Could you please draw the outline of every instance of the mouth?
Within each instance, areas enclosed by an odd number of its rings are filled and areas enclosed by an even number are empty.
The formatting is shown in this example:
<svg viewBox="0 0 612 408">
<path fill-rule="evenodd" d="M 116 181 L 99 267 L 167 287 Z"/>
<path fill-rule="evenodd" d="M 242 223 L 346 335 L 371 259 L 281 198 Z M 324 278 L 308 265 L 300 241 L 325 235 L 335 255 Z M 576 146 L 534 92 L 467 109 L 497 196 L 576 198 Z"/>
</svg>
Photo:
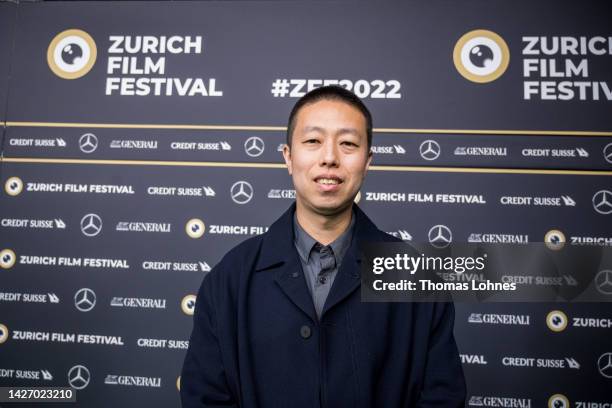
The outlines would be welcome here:
<svg viewBox="0 0 612 408">
<path fill-rule="evenodd" d="M 339 177 L 331 175 L 327 176 L 322 176 L 316 177 L 314 181 L 319 184 L 324 185 L 337 185 L 342 183 L 344 181 Z"/>
<path fill-rule="evenodd" d="M 327 175 L 323 176 L 317 176 L 314 180 L 322 191 L 334 191 L 338 189 L 340 185 L 344 182 L 340 177 L 332 175 Z"/>
</svg>

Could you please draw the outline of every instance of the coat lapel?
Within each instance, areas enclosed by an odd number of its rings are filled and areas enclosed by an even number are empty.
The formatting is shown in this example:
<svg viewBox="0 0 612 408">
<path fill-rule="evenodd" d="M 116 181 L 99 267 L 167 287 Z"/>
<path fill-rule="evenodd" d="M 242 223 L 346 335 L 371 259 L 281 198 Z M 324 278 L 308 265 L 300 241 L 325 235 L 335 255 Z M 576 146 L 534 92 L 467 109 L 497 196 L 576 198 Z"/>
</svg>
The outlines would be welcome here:
<svg viewBox="0 0 612 408">
<path fill-rule="evenodd" d="M 325 314 L 325 313 L 351 294 L 355 290 L 360 286 L 360 258 L 356 257 L 355 252 L 349 249 L 346 254 L 342 262 L 329 294 L 325 302 L 321 317 L 322 320 Z"/>
<path fill-rule="evenodd" d="M 351 243 L 340 266 L 338 273 L 327 298 L 322 312 L 321 319 L 323 318 L 326 312 L 341 302 L 359 287 L 361 283 L 361 265 L 362 255 L 360 250 L 361 246 L 369 241 L 376 241 L 379 237 L 380 231 L 355 203 L 354 206 L 355 228 Z"/>
<path fill-rule="evenodd" d="M 297 251 L 293 241 L 293 214 L 295 210 L 295 202 L 280 218 L 271 225 L 263 240 L 260 255 L 256 265 L 256 272 L 265 271 L 273 272 L 275 281 L 286 296 L 314 322 L 317 321 L 316 313 L 310 292 L 309 292 Z M 341 302 L 359 287 L 361 282 L 360 277 L 361 255 L 359 248 L 364 243 L 380 239 L 381 233 L 368 217 L 354 203 L 355 227 L 350 246 L 346 253 L 324 306 L 321 317 L 322 319 L 326 312 Z"/>
<path fill-rule="evenodd" d="M 280 266 L 275 275 L 275 281 L 288 298 L 308 316 L 314 324 L 317 319 L 313 301 L 307 286 L 301 264 L 296 251 L 292 251 L 296 253 L 292 255 L 289 261 Z"/>
<path fill-rule="evenodd" d="M 294 246 L 293 231 L 293 214 L 295 210 L 295 202 L 280 218 L 271 225 L 263 241 L 259 259 L 256 265 L 256 272 L 265 271 L 274 273 L 274 280 L 288 298 L 311 319 L 313 323 L 317 320 L 315 309 L 304 275 L 297 251 Z"/>
</svg>

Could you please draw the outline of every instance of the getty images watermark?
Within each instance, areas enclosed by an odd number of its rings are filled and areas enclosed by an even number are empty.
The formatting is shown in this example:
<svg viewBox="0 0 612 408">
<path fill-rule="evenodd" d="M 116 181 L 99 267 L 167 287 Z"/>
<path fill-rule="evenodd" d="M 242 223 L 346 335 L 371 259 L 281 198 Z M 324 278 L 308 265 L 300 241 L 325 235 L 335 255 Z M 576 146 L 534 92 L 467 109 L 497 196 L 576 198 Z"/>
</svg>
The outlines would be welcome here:
<svg viewBox="0 0 612 408">
<path fill-rule="evenodd" d="M 370 243 L 361 247 L 361 293 L 363 301 L 430 301 L 451 300 L 463 302 L 541 302 L 570 301 L 575 302 L 612 301 L 612 248 L 603 246 L 588 245 L 553 247 L 548 243 L 524 243 L 519 244 L 454 243 L 444 248 L 435 248 L 431 244 L 405 243 Z M 608 283 L 603 277 L 611 277 Z"/>
</svg>

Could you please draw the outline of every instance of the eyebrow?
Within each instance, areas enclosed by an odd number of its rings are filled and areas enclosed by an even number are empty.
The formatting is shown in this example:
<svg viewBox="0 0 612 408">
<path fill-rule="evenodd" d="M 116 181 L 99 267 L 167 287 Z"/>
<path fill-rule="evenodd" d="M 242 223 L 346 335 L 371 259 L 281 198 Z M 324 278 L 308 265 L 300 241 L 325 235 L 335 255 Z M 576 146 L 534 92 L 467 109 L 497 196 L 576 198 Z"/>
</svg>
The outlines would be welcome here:
<svg viewBox="0 0 612 408">
<path fill-rule="evenodd" d="M 361 134 L 357 129 L 353 128 L 341 128 L 336 131 L 336 134 L 343 134 L 347 133 L 352 134 L 359 137 Z M 305 126 L 304 129 L 304 133 L 312 132 L 313 131 L 321 133 L 326 133 L 326 130 L 318 126 Z"/>
</svg>

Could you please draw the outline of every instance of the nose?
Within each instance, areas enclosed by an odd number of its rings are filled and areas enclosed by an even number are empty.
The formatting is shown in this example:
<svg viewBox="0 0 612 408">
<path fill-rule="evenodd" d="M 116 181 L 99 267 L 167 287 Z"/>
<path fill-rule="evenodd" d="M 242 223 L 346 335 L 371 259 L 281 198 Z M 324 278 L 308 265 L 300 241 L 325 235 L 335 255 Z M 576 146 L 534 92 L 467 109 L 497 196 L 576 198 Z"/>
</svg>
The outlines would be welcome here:
<svg viewBox="0 0 612 408">
<path fill-rule="evenodd" d="M 321 151 L 320 165 L 326 167 L 338 167 L 338 148 L 332 138 L 327 138 L 323 144 Z"/>
</svg>

